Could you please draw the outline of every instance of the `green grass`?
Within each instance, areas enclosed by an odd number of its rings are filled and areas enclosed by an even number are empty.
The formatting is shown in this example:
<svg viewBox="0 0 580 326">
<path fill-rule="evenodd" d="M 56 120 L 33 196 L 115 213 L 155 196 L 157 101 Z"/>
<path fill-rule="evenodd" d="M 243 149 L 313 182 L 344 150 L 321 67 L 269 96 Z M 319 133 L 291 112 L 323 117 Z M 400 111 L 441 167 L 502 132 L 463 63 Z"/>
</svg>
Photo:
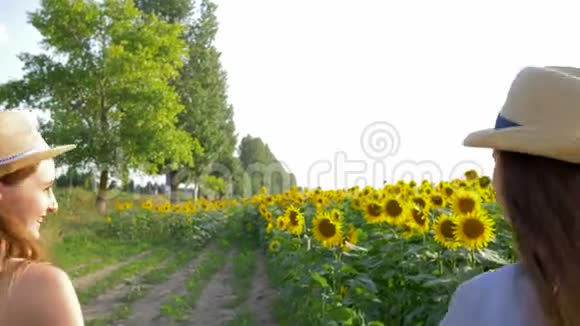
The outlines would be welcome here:
<svg viewBox="0 0 580 326">
<path fill-rule="evenodd" d="M 237 312 L 236 317 L 232 320 L 227 323 L 226 326 L 259 326 L 256 321 L 253 314 L 250 312 L 248 308 L 244 308 Z"/>
<path fill-rule="evenodd" d="M 164 263 L 168 258 L 172 251 L 170 248 L 157 248 L 151 255 L 124 266 L 114 271 L 107 276 L 99 280 L 86 289 L 78 291 L 79 300 L 83 304 L 87 304 L 93 301 L 98 296 L 126 280 L 141 275 L 149 270 L 152 266 L 156 266 Z"/>
<path fill-rule="evenodd" d="M 168 280 L 174 274 L 191 262 L 199 253 L 200 248 L 186 248 L 181 249 L 176 255 L 172 256 L 162 265 L 152 269 L 147 272 L 142 274 L 136 285 L 131 288 L 131 289 L 122 300 L 121 304 L 111 313 L 107 315 L 87 321 L 87 325 L 107 325 L 113 322 L 117 322 L 127 318 L 133 313 L 131 304 L 147 295 L 152 289 L 153 285 L 162 283 Z"/>
<path fill-rule="evenodd" d="M 157 247 L 157 243 L 121 240 L 115 237 L 107 236 L 105 218 L 109 213 L 102 215 L 98 213 L 95 207 L 95 201 L 96 195 L 92 192 L 78 188 L 57 188 L 55 194 L 59 204 L 59 210 L 54 214 L 48 216 L 41 231 L 42 239 L 46 246 L 48 252 L 49 260 L 66 271 L 73 279 L 89 274 L 106 266 L 120 262 L 142 252 Z M 146 200 L 154 197 L 135 194 L 119 193 L 118 197 L 111 199 L 107 202 L 107 207 L 113 212 L 116 199 L 131 200 Z"/>
<path fill-rule="evenodd" d="M 172 322 L 184 321 L 189 319 L 191 311 L 195 306 L 203 290 L 213 275 L 220 271 L 224 266 L 229 255 L 228 254 L 231 249 L 230 243 L 222 242 L 220 244 L 205 251 L 200 255 L 198 266 L 192 273 L 186 284 L 187 290 L 187 294 L 182 296 L 171 294 L 168 299 L 161 307 L 161 315 L 165 316 Z"/>
<path fill-rule="evenodd" d="M 238 251 L 233 257 L 233 276 L 231 286 L 236 298 L 229 303 L 229 307 L 235 308 L 243 304 L 248 298 L 252 287 L 253 279 L 256 269 L 256 254 L 254 248 L 246 242 L 242 242 L 237 245 Z"/>
</svg>

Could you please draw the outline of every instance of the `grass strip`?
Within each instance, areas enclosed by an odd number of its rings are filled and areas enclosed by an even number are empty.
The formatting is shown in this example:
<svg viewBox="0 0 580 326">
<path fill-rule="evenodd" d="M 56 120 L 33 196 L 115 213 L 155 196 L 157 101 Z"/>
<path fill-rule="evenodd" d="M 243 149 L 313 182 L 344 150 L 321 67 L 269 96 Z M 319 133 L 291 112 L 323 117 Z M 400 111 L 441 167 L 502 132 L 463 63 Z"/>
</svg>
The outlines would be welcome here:
<svg viewBox="0 0 580 326">
<path fill-rule="evenodd" d="M 106 277 L 99 280 L 92 285 L 85 289 L 78 291 L 79 301 L 84 305 L 88 304 L 97 297 L 125 280 L 136 276 L 146 271 L 148 266 L 161 264 L 165 260 L 172 251 L 168 248 L 159 248 L 154 250 L 152 254 L 145 257 L 130 264 L 124 266 L 114 271 Z"/>
<path fill-rule="evenodd" d="M 141 276 L 139 281 L 139 285 L 131 288 L 131 289 L 122 300 L 122 304 L 117 307 L 111 314 L 90 320 L 86 322 L 87 326 L 91 326 L 109 325 L 110 323 L 119 321 L 128 318 L 132 313 L 131 304 L 147 295 L 153 287 L 153 285 L 162 283 L 168 280 L 174 274 L 189 264 L 199 253 L 199 248 L 181 248 L 184 249 L 173 256 L 163 265 L 150 270 Z"/>
<path fill-rule="evenodd" d="M 231 249 L 230 245 L 221 243 L 222 245 L 213 247 L 202 253 L 197 269 L 194 270 L 186 284 L 187 292 L 185 295 L 176 295 L 170 292 L 168 300 L 164 302 L 161 308 L 161 315 L 167 318 L 172 322 L 179 322 L 188 320 L 192 311 L 205 287 L 214 274 L 220 271 L 224 266 L 228 257 L 228 253 Z"/>
</svg>

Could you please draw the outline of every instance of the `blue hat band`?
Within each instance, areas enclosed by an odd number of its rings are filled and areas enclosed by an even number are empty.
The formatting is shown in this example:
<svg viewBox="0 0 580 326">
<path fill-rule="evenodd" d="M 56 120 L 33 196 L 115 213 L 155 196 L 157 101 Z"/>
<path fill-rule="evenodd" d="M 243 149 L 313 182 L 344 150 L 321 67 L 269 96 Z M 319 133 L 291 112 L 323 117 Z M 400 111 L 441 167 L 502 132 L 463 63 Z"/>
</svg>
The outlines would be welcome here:
<svg viewBox="0 0 580 326">
<path fill-rule="evenodd" d="M 520 124 L 514 122 L 498 114 L 497 119 L 496 117 L 495 129 L 500 129 L 512 127 L 520 126 Z"/>
</svg>

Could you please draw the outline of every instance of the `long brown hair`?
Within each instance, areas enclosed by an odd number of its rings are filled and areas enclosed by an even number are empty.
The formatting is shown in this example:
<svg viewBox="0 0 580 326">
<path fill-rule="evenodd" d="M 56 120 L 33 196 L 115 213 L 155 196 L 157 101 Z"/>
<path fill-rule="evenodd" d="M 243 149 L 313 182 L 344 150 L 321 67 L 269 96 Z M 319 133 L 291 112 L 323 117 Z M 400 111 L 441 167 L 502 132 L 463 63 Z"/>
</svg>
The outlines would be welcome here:
<svg viewBox="0 0 580 326">
<path fill-rule="evenodd" d="M 18 265 L 14 268 L 10 268 L 8 261 L 13 258 L 22 258 L 28 262 L 39 262 L 45 260 L 45 253 L 39 241 L 32 236 L 23 226 L 10 220 L 0 216 L 0 241 L 4 242 L 2 246 L 4 250 L 2 254 L 3 258 L 0 264 L 0 273 L 3 279 L 12 277 Z M 7 185 L 15 185 L 21 182 L 37 171 L 38 163 L 18 170 L 7 175 L 0 177 L 0 183 Z"/>
<path fill-rule="evenodd" d="M 543 157 L 504 151 L 498 151 L 498 166 L 500 173 L 501 200 L 507 217 L 512 225 L 520 260 L 527 274 L 532 281 L 544 310 L 546 317 L 550 324 L 559 326 L 580 325 L 580 165 Z"/>
</svg>

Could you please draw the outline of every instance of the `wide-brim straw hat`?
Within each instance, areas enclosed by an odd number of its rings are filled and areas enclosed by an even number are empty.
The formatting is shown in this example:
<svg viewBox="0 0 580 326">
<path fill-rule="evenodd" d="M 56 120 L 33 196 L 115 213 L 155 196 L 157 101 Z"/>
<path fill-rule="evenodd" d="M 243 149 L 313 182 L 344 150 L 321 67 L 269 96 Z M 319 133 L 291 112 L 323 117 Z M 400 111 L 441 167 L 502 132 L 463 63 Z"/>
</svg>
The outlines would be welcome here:
<svg viewBox="0 0 580 326">
<path fill-rule="evenodd" d="M 65 145 L 50 147 L 43 138 L 38 128 L 38 121 L 35 115 L 31 111 L 18 110 L 13 111 L 4 111 L 0 112 L 0 177 L 44 160 L 53 158 L 70 150 L 74 149 L 77 145 Z"/>
<path fill-rule="evenodd" d="M 487 148 L 536 155 L 574 163 L 580 163 L 580 69 L 575 67 L 526 67 L 519 72 L 511 84 L 506 100 L 497 117 L 494 128 L 485 129 L 470 133 L 463 141 L 464 146 Z"/>
</svg>

